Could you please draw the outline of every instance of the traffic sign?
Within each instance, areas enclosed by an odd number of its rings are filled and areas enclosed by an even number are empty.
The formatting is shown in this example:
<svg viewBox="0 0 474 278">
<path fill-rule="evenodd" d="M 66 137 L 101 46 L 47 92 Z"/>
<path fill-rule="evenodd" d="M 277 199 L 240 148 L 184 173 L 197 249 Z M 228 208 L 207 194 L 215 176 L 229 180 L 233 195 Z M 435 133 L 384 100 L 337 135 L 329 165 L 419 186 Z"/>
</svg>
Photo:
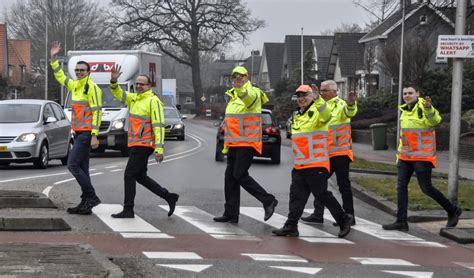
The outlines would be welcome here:
<svg viewBox="0 0 474 278">
<path fill-rule="evenodd" d="M 206 99 L 206 98 L 204 95 L 200 98 L 203 103 Z"/>
</svg>

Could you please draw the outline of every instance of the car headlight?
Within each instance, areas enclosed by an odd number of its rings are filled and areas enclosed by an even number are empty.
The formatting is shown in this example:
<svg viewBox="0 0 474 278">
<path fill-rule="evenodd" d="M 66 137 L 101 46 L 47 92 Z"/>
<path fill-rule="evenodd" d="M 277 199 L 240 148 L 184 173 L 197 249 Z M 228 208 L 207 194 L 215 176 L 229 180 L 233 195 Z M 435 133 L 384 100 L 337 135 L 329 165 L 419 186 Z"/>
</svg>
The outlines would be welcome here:
<svg viewBox="0 0 474 278">
<path fill-rule="evenodd" d="M 125 119 L 118 119 L 120 120 L 116 120 L 112 122 L 111 127 L 112 130 L 120 130 L 124 128 Z"/>
<path fill-rule="evenodd" d="M 178 123 L 180 124 L 175 124 L 173 128 L 176 129 L 180 129 L 184 128 L 184 124 Z"/>
<path fill-rule="evenodd" d="M 27 133 L 20 135 L 17 140 L 19 142 L 33 142 L 37 140 L 37 134 L 33 133 Z"/>
</svg>

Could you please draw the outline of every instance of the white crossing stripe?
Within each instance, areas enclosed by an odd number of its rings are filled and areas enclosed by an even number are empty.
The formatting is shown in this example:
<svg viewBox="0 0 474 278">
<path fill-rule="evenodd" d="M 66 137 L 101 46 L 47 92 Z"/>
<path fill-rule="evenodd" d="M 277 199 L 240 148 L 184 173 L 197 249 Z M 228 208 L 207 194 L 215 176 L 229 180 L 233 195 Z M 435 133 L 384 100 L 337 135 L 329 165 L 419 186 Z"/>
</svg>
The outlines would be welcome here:
<svg viewBox="0 0 474 278">
<path fill-rule="evenodd" d="M 175 215 L 183 219 L 189 223 L 213 237 L 217 239 L 229 239 L 236 240 L 234 239 L 245 240 L 260 240 L 260 239 L 250 234 L 244 230 L 240 228 L 234 224 L 228 223 L 218 223 L 212 220 L 214 216 L 193 206 L 176 206 L 174 214 Z M 161 208 L 168 210 L 168 205 L 162 205 Z"/>
<path fill-rule="evenodd" d="M 464 267 L 470 269 L 474 270 L 474 263 L 466 262 L 453 262 L 456 264 Z"/>
<path fill-rule="evenodd" d="M 212 266 L 212 265 L 191 264 L 190 264 L 157 264 L 157 266 L 159 266 L 171 268 L 176 269 L 189 271 L 199 273 L 208 268 Z"/>
<path fill-rule="evenodd" d="M 284 270 L 291 271 L 308 274 L 314 275 L 315 274 L 322 270 L 322 268 L 303 267 L 298 267 L 280 266 L 268 266 L 271 268 L 282 269 Z"/>
<path fill-rule="evenodd" d="M 447 246 L 437 242 L 425 241 L 405 241 L 404 240 L 403 245 L 411 246 L 428 247 L 445 248 L 447 248 Z"/>
<path fill-rule="evenodd" d="M 175 237 L 162 233 L 120 233 L 122 237 L 127 238 L 133 238 L 152 239 L 168 239 L 173 238 Z"/>
<path fill-rule="evenodd" d="M 429 272 L 413 271 L 388 271 L 384 270 L 382 272 L 400 275 L 403 276 L 411 277 L 416 278 L 430 278 L 433 276 L 433 272 Z"/>
<path fill-rule="evenodd" d="M 350 257 L 351 259 L 356 261 L 364 265 L 385 265 L 406 266 L 419 266 L 416 264 L 414 264 L 405 260 L 401 259 L 391 258 L 380 258 L 360 257 Z"/>
<path fill-rule="evenodd" d="M 300 239 L 310 242 L 321 242 L 334 243 L 353 244 L 353 242 L 343 239 L 336 238 L 336 236 L 305 224 L 299 223 L 298 227 Z M 242 215 L 243 214 L 256 220 L 269 225 L 276 228 L 280 228 L 284 226 L 287 218 L 279 214 L 275 213 L 273 215 L 270 219 L 265 222 L 262 217 L 264 214 L 263 208 L 257 207 L 241 207 L 240 211 Z"/>
<path fill-rule="evenodd" d="M 268 254 L 248 253 L 244 253 L 240 254 L 243 256 L 247 256 L 251 258 L 256 261 L 268 261 L 289 262 L 302 262 L 306 263 L 309 262 L 305 259 L 301 257 L 293 255 L 288 255 Z"/>
<path fill-rule="evenodd" d="M 113 166 L 108 166 L 104 167 L 107 169 L 116 168 L 119 166 L 115 165 L 111 165 Z"/>
<path fill-rule="evenodd" d="M 49 194 L 53 187 L 54 186 L 48 186 L 41 192 L 48 197 L 49 197 Z"/>
<path fill-rule="evenodd" d="M 113 170 L 109 171 L 111 172 L 117 172 L 125 170 L 123 169 L 115 169 Z"/>
<path fill-rule="evenodd" d="M 197 253 L 191 252 L 143 252 L 143 253 L 147 258 L 152 259 L 167 259 L 186 260 L 202 260 L 203 258 L 199 255 Z"/>
<path fill-rule="evenodd" d="M 166 234 L 162 234 L 160 230 L 156 228 L 135 214 L 135 218 L 112 218 L 111 214 L 120 212 L 124 208 L 120 205 L 116 204 L 100 204 L 92 209 L 93 213 L 115 232 L 126 233 L 161 233 L 162 236 L 167 236 Z"/>
</svg>

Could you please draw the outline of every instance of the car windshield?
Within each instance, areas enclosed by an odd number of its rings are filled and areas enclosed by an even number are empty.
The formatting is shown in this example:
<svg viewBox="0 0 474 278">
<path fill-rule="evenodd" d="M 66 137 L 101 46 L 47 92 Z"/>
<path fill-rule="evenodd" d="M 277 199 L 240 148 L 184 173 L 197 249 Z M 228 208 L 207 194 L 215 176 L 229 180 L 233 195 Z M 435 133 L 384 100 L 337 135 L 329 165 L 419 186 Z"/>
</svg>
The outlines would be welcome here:
<svg viewBox="0 0 474 278">
<path fill-rule="evenodd" d="M 6 104 L 0 104 L 0 123 L 23 123 L 38 122 L 40 114 L 41 106 L 40 104 L 17 104 L 10 103 Z"/>
<path fill-rule="evenodd" d="M 271 114 L 267 113 L 262 113 L 262 124 L 269 125 L 273 124 L 272 123 L 272 121 Z"/>
<path fill-rule="evenodd" d="M 180 118 L 178 111 L 175 109 L 169 109 L 165 108 L 164 110 L 164 114 L 165 118 Z"/>
<path fill-rule="evenodd" d="M 125 104 L 122 103 L 115 99 L 111 92 L 108 84 L 98 84 L 102 92 L 102 107 L 106 108 L 109 107 L 125 107 Z M 72 98 L 68 97 L 65 107 L 70 109 L 71 105 L 70 103 L 71 99 Z M 126 85 L 127 84 L 119 84 L 123 91 L 127 90 Z"/>
</svg>

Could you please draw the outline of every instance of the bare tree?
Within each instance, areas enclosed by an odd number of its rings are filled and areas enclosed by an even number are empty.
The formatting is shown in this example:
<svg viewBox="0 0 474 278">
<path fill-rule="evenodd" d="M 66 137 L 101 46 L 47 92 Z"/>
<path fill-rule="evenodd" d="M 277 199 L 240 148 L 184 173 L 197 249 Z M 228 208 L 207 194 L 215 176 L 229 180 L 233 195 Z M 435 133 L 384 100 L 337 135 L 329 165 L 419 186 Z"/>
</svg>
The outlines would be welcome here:
<svg viewBox="0 0 474 278">
<path fill-rule="evenodd" d="M 145 0 L 115 0 L 111 3 L 118 11 L 111 13 L 114 26 L 118 27 L 123 38 L 127 43 L 135 45 L 151 45 L 158 46 L 161 51 L 181 63 L 191 67 L 195 99 L 199 99 L 203 94 L 200 72 L 200 52 L 214 52 L 222 50 L 232 42 L 239 40 L 245 41 L 250 33 L 264 26 L 264 21 L 252 17 L 244 2 L 239 0 L 163 0 L 159 1 Z M 197 112 L 200 112 L 201 103 L 196 101 Z"/>
<path fill-rule="evenodd" d="M 351 23 L 353 24 L 347 23 L 342 23 L 342 24 L 334 29 L 327 29 L 321 32 L 320 34 L 323 35 L 332 35 L 336 33 L 360 33 L 368 31 L 366 27 L 364 28 L 360 26 L 356 23 Z"/>
<path fill-rule="evenodd" d="M 378 25 L 387 18 L 399 8 L 400 0 L 353 0 L 355 5 L 360 7 L 370 14 L 373 18 Z"/>
<path fill-rule="evenodd" d="M 40 59 L 44 59 L 45 49 L 45 18 L 47 19 L 48 25 L 48 37 L 50 41 L 55 40 L 62 41 L 70 51 L 75 46 L 76 49 L 93 49 L 116 48 L 119 46 L 111 39 L 116 37 L 113 29 L 107 29 L 105 22 L 106 18 L 103 13 L 99 8 L 97 1 L 85 0 L 17 0 L 5 15 L 9 33 L 12 37 L 20 39 L 28 39 L 32 41 L 32 63 L 33 69 L 40 72 L 44 72 L 44 67 L 40 67 Z"/>
</svg>

